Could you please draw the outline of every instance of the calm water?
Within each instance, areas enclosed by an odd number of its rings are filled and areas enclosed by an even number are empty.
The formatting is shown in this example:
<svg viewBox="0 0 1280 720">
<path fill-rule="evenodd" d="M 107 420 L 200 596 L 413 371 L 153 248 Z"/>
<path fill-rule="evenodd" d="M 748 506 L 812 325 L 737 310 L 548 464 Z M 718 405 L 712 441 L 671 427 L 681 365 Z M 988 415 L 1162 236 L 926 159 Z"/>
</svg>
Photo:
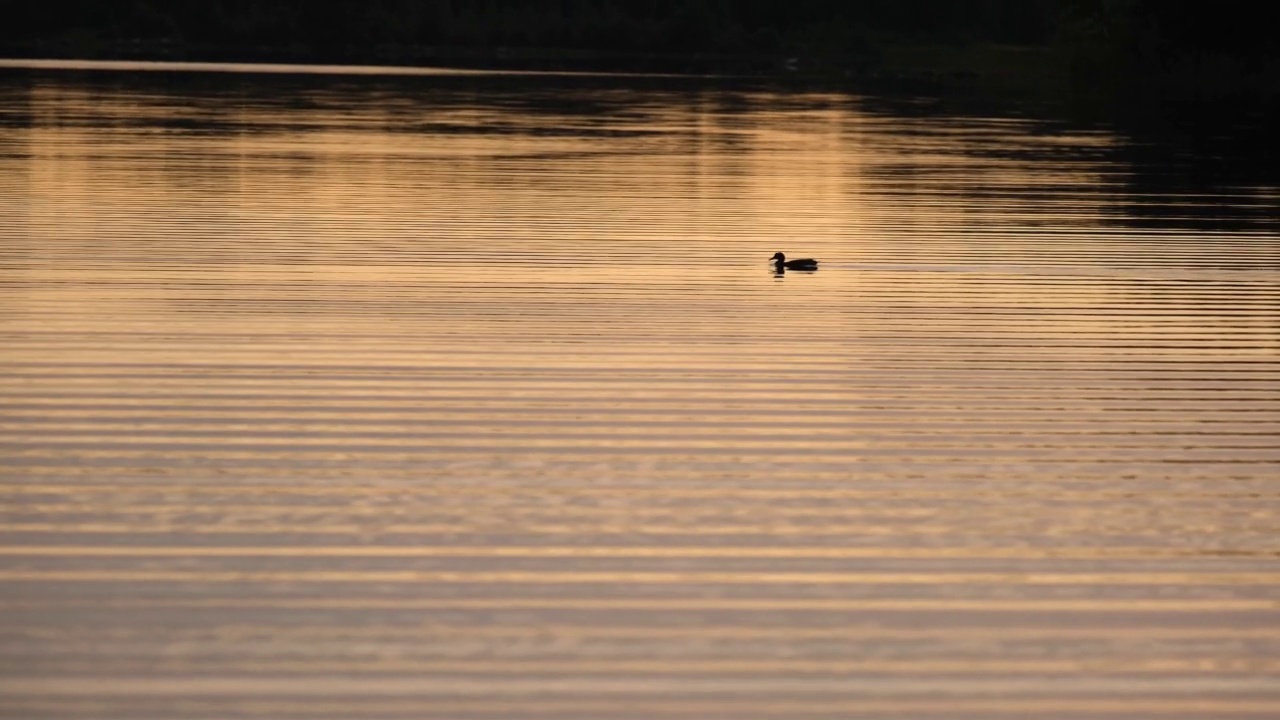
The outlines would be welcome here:
<svg viewBox="0 0 1280 720">
<path fill-rule="evenodd" d="M 747 88 L 716 80 L 524 75 L 316 75 L 8 69 L 0 74 L 0 715 L 16 718 L 412 718 L 1277 717 L 1280 702 L 1280 192 L 1219 158 L 1164 151 L 1128 135 L 1011 117 L 962 116 L 927 102 Z M 818 273 L 771 274 L 766 258 L 776 251 L 822 259 Z"/>
</svg>

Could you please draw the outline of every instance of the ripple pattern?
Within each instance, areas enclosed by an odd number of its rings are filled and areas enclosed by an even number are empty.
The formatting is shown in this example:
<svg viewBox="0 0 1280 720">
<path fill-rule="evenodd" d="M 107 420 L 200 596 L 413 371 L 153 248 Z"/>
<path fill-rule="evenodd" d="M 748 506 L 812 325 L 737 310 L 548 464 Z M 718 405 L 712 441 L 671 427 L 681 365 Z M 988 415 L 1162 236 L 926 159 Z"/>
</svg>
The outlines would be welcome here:
<svg viewBox="0 0 1280 720">
<path fill-rule="evenodd" d="M 1280 715 L 1280 241 L 1275 186 L 1182 187 L 1178 167 L 1134 161 L 1131 137 L 1025 119 L 963 115 L 854 95 L 769 89 L 716 79 L 432 72 L 259 74 L 253 68 L 13 67 L 0 69 L 0 709 L 3 717 L 240 718 L 784 718 L 1262 718 Z M 773 275 L 765 261 L 775 250 L 823 259 L 819 272 Z"/>
</svg>

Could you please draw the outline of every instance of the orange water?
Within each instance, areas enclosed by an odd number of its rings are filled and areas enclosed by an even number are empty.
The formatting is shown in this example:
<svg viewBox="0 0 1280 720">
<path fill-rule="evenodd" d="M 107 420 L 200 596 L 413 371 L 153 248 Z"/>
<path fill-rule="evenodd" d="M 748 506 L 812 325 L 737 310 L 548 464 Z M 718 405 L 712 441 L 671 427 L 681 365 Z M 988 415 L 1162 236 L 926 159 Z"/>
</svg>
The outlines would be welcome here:
<svg viewBox="0 0 1280 720">
<path fill-rule="evenodd" d="M 1255 183 L 1181 185 L 1182 167 L 1145 161 L 1123 133 L 843 94 L 785 91 L 714 79 L 477 75 L 318 75 L 66 70 L 0 69 L 0 712 L 6 717 L 1273 717 L 1280 713 L 1280 242 L 1276 187 Z M 821 259 L 819 272 L 772 274 L 766 259 L 775 251 Z"/>
</svg>

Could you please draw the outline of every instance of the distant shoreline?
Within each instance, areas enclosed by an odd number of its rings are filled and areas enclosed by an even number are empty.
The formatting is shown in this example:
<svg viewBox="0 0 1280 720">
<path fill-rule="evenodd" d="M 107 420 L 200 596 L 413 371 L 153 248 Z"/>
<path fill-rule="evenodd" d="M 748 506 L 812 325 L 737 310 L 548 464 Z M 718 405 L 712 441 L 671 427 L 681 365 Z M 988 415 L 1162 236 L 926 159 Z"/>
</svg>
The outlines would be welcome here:
<svg viewBox="0 0 1280 720">
<path fill-rule="evenodd" d="M 96 67 L 125 69 L 128 63 L 155 63 L 158 69 L 215 71 L 228 65 L 253 66 L 253 71 L 322 74 L 414 75 L 484 73 L 552 73 L 567 76 L 623 76 L 732 78 L 788 86 L 877 94 L 912 94 L 982 98 L 1016 98 L 1033 102 L 1084 107 L 1090 115 L 1109 115 L 1111 111 L 1156 110 L 1171 103 L 1208 108 L 1219 102 L 1243 103 L 1276 114 L 1280 90 L 1270 64 L 1244 73 L 1236 65 L 1180 67 L 1149 75 L 1128 74 L 1105 63 L 1088 65 L 1063 48 L 1044 44 L 1006 44 L 991 42 L 883 42 L 867 45 L 860 53 L 822 54 L 612 51 L 546 47 L 484 47 L 421 45 L 346 46 L 322 50 L 303 45 L 280 47 L 195 45 L 153 40 L 80 42 L 44 40 L 0 43 L 0 57 L 10 60 L 0 68 L 94 62 Z"/>
<path fill-rule="evenodd" d="M 452 67 L 314 63 L 229 62 L 196 61 L 29 58 L 0 58 L 0 68 L 47 70 L 75 70 L 115 72 L 218 72 L 233 73 L 398 76 L 451 76 L 486 75 L 494 73 L 581 76 L 607 76 L 624 74 L 604 71 L 526 70 L 458 68 Z M 691 77 L 683 74 L 625 73 L 626 76 Z"/>
<path fill-rule="evenodd" d="M 254 72 L 274 72 L 415 75 L 444 73 L 531 72 L 570 75 L 696 76 L 751 79 L 865 91 L 906 89 L 911 91 L 1041 94 L 1048 88 L 1061 88 L 1065 82 L 1048 47 L 978 43 L 965 45 L 935 44 L 892 45 L 860 57 L 805 56 L 776 53 L 740 54 L 714 53 L 646 53 L 546 48 L 476 48 L 425 46 L 400 46 L 324 54 L 292 50 L 253 48 L 197 48 L 159 43 L 111 43 L 74 47 L 65 42 L 0 46 L 0 67 L 71 67 L 75 62 L 102 69 L 141 69 L 136 63 L 158 64 L 150 69 L 219 70 L 229 65 L 254 66 Z"/>
<path fill-rule="evenodd" d="M 744 77 L 774 83 L 868 92 L 911 92 L 1018 98 L 1118 108 L 1155 108 L 1168 103 L 1208 106 L 1223 101 L 1276 105 L 1280 97 L 1280 62 L 1266 5 L 1242 0 L 1221 0 L 1210 13 L 1195 5 L 1171 3 L 987 0 L 901 0 L 891 3 L 825 3 L 809 0 L 732 3 L 673 0 L 638 3 L 598 0 L 588 3 L 428 3 L 409 0 L 363 3 L 346 0 L 322 3 L 159 2 L 155 0 L 108 4 L 71 0 L 43 0 L 39 3 L 16 3 L 0 28 L 0 57 L 81 60 L 282 64 L 297 66 L 378 66 L 448 68 L 510 72 L 613 73 Z"/>
</svg>

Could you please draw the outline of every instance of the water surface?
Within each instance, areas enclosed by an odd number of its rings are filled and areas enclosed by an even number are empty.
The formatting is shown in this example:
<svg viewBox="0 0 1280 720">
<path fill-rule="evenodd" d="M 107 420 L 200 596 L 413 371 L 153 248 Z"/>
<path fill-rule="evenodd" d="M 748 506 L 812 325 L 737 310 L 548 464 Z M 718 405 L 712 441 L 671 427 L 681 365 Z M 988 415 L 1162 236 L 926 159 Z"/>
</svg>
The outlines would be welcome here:
<svg viewBox="0 0 1280 720">
<path fill-rule="evenodd" d="M 1273 717 L 1280 713 L 1280 395 L 1280 227 L 1277 188 L 1249 175 L 1198 172 L 1231 160 L 1157 152 L 1133 135 L 1006 114 L 961 114 L 931 101 L 777 89 L 713 79 L 472 74 L 370 75 L 72 69 L 0 68 L 0 712 L 7 717 L 933 717 Z M 775 251 L 822 259 L 818 273 L 772 273 L 766 259 Z"/>
</svg>

